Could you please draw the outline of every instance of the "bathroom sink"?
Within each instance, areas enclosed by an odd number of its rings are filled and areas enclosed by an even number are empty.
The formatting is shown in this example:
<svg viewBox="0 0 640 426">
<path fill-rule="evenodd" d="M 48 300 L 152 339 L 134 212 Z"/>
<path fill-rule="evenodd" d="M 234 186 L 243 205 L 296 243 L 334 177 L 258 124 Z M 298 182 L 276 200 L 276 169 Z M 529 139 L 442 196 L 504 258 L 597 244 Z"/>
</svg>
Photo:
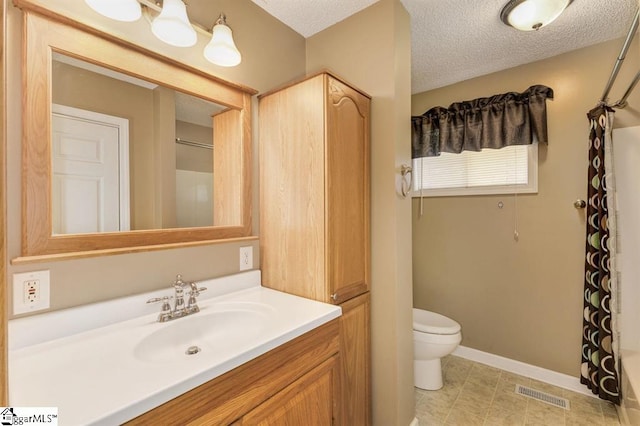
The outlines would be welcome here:
<svg viewBox="0 0 640 426">
<path fill-rule="evenodd" d="M 57 407 L 65 425 L 105 425 L 122 424 L 203 384 L 223 375 L 340 316 L 340 307 L 306 299 L 260 286 L 260 270 L 253 271 L 202 281 L 202 286 L 209 288 L 198 301 L 200 312 L 164 323 L 156 322 L 161 306 L 145 304 L 148 299 L 167 296 L 165 289 L 89 305 L 9 320 L 9 400 L 16 406 L 31 407 L 36 406 Z M 198 347 L 191 356 L 184 353 L 194 346 Z"/>
<path fill-rule="evenodd" d="M 134 348 L 134 355 L 138 360 L 150 362 L 168 362 L 182 359 L 186 361 L 200 357 L 222 357 L 226 354 L 249 348 L 255 342 L 257 337 L 267 329 L 275 311 L 272 307 L 258 303 L 223 303 L 212 306 L 207 306 L 198 313 L 162 324 L 158 323 L 158 329 L 142 339 Z"/>
</svg>

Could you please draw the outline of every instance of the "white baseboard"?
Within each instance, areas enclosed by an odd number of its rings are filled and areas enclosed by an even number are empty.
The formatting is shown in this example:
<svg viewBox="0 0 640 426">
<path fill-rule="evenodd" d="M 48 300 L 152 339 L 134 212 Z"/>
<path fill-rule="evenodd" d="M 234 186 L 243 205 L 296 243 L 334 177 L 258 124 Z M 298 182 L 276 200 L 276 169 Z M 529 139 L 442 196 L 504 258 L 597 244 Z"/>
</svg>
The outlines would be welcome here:
<svg viewBox="0 0 640 426">
<path fill-rule="evenodd" d="M 414 418 L 410 424 L 409 426 L 419 426 L 419 422 L 417 418 L 415 416 Z"/>
<path fill-rule="evenodd" d="M 598 398 L 580 382 L 579 378 L 571 376 L 503 357 L 463 346 L 459 346 L 453 353 L 453 355 L 484 364 L 527 377 L 582 394 L 596 398 Z"/>
</svg>

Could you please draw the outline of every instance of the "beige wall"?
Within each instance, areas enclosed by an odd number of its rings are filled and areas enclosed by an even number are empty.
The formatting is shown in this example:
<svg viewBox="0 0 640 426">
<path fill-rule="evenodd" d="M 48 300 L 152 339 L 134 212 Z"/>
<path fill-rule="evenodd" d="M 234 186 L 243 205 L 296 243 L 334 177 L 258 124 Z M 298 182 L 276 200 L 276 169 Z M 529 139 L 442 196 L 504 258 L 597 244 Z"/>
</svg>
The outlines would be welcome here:
<svg viewBox="0 0 640 426">
<path fill-rule="evenodd" d="M 201 148 L 180 144 L 176 144 L 176 169 L 213 173 L 213 150 L 208 150 L 205 148 Z M 213 144 L 213 132 L 212 127 L 207 127 L 182 121 L 176 121 L 176 137 L 180 138 L 187 141 L 208 144 Z"/>
<path fill-rule="evenodd" d="M 158 41 L 152 36 L 147 22 L 143 19 L 134 24 L 121 23 L 97 16 L 82 2 L 69 2 L 65 0 L 41 1 L 42 5 L 89 24 L 94 28 L 107 30 L 135 43 L 139 43 L 151 49 L 231 81 L 262 91 L 278 86 L 305 73 L 305 39 L 272 17 L 248 0 L 227 0 L 202 2 L 202 9 L 191 12 L 193 16 L 208 17 L 211 21 L 204 23 L 210 26 L 222 10 L 227 14 L 229 24 L 233 29 L 236 42 L 243 55 L 243 63 L 235 68 L 217 67 L 205 61 L 201 54 L 205 41 L 200 39 L 198 46 L 188 49 L 172 48 Z M 178 272 L 186 278 L 196 280 L 239 272 L 239 247 L 249 245 L 254 246 L 254 266 L 259 267 L 258 241 L 241 243 L 224 243 L 207 246 L 142 253 L 15 266 L 8 266 L 7 276 L 9 284 L 12 273 L 48 269 L 51 274 L 51 309 L 59 309 L 156 289 L 168 287 Z M 6 93 L 7 99 L 7 199 L 8 207 L 6 236 L 8 240 L 7 260 L 20 256 L 21 225 L 21 12 L 10 4 L 8 11 L 6 52 L 8 56 Z M 257 155 L 253 155 L 254 207 L 252 216 L 254 221 L 254 235 L 258 234 Z M 254 117 L 253 142 L 257 141 L 257 131 Z M 7 314 L 11 315 L 12 309 L 9 305 Z"/>
<path fill-rule="evenodd" d="M 154 217 L 153 213 L 155 180 L 153 163 L 150 159 L 150 153 L 153 153 L 153 125 L 154 111 L 152 90 L 114 79 L 60 62 L 54 62 L 52 68 L 52 98 L 54 103 L 129 119 L 131 229 L 154 229 Z M 126 97 L 127 102 L 121 102 Z"/>
<path fill-rule="evenodd" d="M 372 317 L 372 390 L 373 423 L 377 425 L 408 425 L 414 417 L 412 324 L 411 315 L 412 300 L 411 277 L 411 244 L 410 202 L 397 197 L 395 184 L 400 164 L 410 162 L 410 31 L 409 16 L 398 0 L 383 0 L 307 40 L 307 70 L 311 72 L 327 67 L 372 96 L 371 220 L 372 264 L 371 279 Z"/>
<path fill-rule="evenodd" d="M 462 345 L 578 377 L 580 360 L 582 319 L 583 258 L 585 243 L 585 212 L 573 208 L 573 200 L 586 198 L 588 121 L 585 114 L 598 102 L 623 40 L 613 41 L 413 96 L 412 113 L 417 116 L 434 106 L 512 91 L 522 91 L 534 84 L 545 84 L 554 90 L 555 99 L 548 102 L 549 145 L 539 147 L 539 192 L 535 195 L 520 195 L 515 199 L 514 195 L 424 198 L 424 216 L 418 217 L 418 198 L 413 201 L 413 255 L 414 305 L 450 316 L 462 325 Z M 633 45 L 611 95 L 614 100 L 619 99 L 639 65 L 637 45 Z M 630 98 L 630 106 L 616 115 L 616 126 L 637 125 L 640 121 L 640 90 Z M 517 214 L 519 241 L 514 241 L 513 233 Z M 503 210 L 497 207 L 499 200 L 505 204 Z"/>
</svg>

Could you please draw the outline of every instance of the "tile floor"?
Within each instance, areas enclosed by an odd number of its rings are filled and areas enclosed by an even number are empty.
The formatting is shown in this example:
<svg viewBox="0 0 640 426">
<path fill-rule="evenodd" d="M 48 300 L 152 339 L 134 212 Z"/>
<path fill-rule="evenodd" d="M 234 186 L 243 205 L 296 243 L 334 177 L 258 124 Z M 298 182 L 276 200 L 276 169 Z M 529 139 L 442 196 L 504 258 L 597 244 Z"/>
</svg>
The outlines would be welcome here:
<svg viewBox="0 0 640 426">
<path fill-rule="evenodd" d="M 454 356 L 449 356 L 442 360 L 443 368 L 444 387 L 438 391 L 426 391 L 416 388 L 416 413 L 420 426 L 460 425 L 466 426 L 497 425 L 575 426 L 579 425 L 592 426 L 600 425 L 605 426 L 620 425 L 616 411 L 613 405 L 604 401 L 557 387 L 482 364 Z M 569 400 L 569 411 L 515 393 L 515 384 L 519 384 Z"/>
</svg>

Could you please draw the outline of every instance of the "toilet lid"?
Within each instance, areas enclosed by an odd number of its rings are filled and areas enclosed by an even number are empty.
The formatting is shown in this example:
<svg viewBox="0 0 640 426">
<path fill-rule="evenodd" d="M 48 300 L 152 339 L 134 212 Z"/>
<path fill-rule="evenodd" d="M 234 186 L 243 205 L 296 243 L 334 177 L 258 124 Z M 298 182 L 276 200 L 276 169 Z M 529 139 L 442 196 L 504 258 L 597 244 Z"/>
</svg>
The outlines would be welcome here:
<svg viewBox="0 0 640 426">
<path fill-rule="evenodd" d="M 444 335 L 455 334 L 461 331 L 461 326 L 455 321 L 443 315 L 425 310 L 413 308 L 413 328 L 414 330 L 432 334 L 439 334 Z"/>
</svg>

